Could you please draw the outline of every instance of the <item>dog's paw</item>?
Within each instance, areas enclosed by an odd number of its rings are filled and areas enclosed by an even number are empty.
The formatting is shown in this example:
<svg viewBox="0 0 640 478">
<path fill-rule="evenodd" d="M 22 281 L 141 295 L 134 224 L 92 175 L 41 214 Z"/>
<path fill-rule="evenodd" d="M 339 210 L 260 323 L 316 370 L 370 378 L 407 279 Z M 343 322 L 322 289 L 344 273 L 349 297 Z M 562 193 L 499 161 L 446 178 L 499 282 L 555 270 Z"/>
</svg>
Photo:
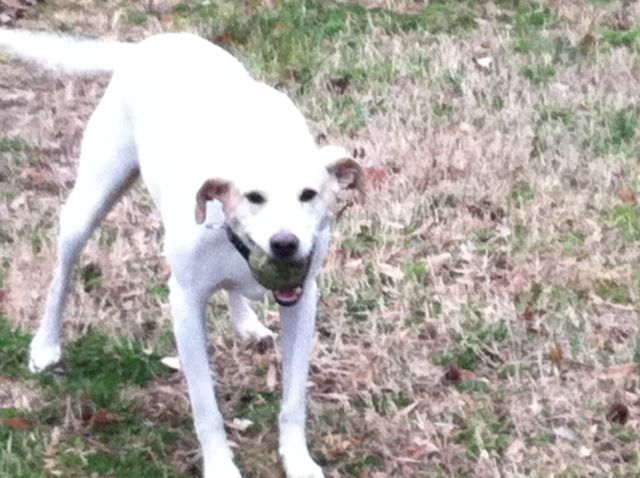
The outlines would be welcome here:
<svg viewBox="0 0 640 478">
<path fill-rule="evenodd" d="M 287 478 L 325 478 L 322 469 L 317 465 L 306 451 L 291 452 L 287 452 L 287 450 L 281 450 L 280 453 L 282 457 L 285 473 Z"/>
<path fill-rule="evenodd" d="M 60 344 L 49 345 L 51 344 L 42 344 L 37 342 L 35 338 L 30 347 L 29 370 L 34 373 L 42 372 L 53 367 L 61 362 L 62 354 L 62 350 Z"/>
<path fill-rule="evenodd" d="M 276 339 L 276 334 L 269 329 L 260 322 L 256 320 L 256 323 L 246 324 L 246 327 L 238 328 L 238 333 L 242 339 L 247 340 L 261 341 L 267 339 Z"/>
<path fill-rule="evenodd" d="M 233 318 L 233 323 L 238 334 L 243 340 L 251 340 L 260 341 L 264 339 L 275 339 L 276 334 L 260 322 L 256 314 L 252 312 L 251 314 L 245 314 L 242 318 Z"/>
</svg>

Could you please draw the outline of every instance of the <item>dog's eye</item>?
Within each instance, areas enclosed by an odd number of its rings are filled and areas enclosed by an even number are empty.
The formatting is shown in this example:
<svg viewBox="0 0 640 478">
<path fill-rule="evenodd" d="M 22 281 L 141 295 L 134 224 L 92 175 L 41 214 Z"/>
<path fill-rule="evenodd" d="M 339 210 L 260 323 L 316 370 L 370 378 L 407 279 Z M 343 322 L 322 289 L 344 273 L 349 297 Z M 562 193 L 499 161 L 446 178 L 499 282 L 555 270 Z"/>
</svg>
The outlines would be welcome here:
<svg viewBox="0 0 640 478">
<path fill-rule="evenodd" d="M 266 200 L 265 196 L 261 193 L 260 192 L 252 191 L 253 192 L 246 193 L 245 196 L 250 203 L 258 205 L 265 204 Z"/>
<path fill-rule="evenodd" d="M 318 192 L 312 189 L 304 189 L 301 193 L 298 199 L 302 202 L 308 202 L 314 199 L 317 196 Z"/>
</svg>

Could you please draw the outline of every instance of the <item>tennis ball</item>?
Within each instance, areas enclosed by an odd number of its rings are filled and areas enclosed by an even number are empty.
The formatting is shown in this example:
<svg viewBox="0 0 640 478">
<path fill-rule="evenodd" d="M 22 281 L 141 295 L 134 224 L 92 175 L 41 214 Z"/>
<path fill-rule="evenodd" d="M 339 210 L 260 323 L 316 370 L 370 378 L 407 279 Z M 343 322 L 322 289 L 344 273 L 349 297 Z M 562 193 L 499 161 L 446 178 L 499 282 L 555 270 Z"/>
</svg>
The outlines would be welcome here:
<svg viewBox="0 0 640 478">
<path fill-rule="evenodd" d="M 260 249 L 256 248 L 250 252 L 248 263 L 251 270 L 256 280 L 264 287 L 270 290 L 279 290 L 292 289 L 303 284 L 308 272 L 309 265 L 308 261 L 286 261 L 274 259 Z"/>
</svg>

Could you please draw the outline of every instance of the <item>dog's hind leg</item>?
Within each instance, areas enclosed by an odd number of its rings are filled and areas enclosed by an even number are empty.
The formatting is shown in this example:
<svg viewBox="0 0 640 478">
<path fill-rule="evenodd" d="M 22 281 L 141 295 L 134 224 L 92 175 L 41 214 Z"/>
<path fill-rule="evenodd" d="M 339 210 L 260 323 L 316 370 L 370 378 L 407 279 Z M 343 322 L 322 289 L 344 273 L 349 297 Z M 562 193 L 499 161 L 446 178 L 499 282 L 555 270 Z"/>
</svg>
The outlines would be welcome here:
<svg viewBox="0 0 640 478">
<path fill-rule="evenodd" d="M 43 320 L 31 343 L 29 366 L 31 371 L 37 372 L 57 363 L 61 357 L 61 323 L 73 267 L 80 252 L 93 231 L 109 208 L 138 174 L 137 158 L 125 110 L 116 91 L 110 86 L 88 123 L 83 139 L 77 181 L 61 211 L 57 263 L 49 290 Z"/>
<path fill-rule="evenodd" d="M 256 314 L 250 306 L 248 299 L 247 299 L 238 292 L 228 291 L 230 316 L 234 327 L 238 334 L 242 339 L 261 340 L 269 337 L 274 338 L 275 334 L 260 322 Z"/>
</svg>

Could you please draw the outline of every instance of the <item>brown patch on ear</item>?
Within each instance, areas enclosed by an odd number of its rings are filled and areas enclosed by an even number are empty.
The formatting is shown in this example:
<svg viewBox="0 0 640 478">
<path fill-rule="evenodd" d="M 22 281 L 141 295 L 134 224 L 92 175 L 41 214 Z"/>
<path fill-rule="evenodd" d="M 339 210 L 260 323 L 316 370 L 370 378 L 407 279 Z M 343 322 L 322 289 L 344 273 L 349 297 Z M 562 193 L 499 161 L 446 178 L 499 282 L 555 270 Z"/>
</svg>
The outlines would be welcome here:
<svg viewBox="0 0 640 478">
<path fill-rule="evenodd" d="M 196 200 L 195 219 L 197 224 L 202 224 L 206 218 L 206 202 L 212 200 L 217 199 L 224 202 L 231 188 L 229 181 L 215 178 L 205 181 L 196 194 Z"/>
<path fill-rule="evenodd" d="M 366 183 L 362 167 L 354 159 L 346 157 L 338 160 L 329 166 L 327 168 L 328 172 L 335 177 L 338 183 L 342 189 L 354 189 L 358 191 L 363 198 L 366 194 Z"/>
</svg>

